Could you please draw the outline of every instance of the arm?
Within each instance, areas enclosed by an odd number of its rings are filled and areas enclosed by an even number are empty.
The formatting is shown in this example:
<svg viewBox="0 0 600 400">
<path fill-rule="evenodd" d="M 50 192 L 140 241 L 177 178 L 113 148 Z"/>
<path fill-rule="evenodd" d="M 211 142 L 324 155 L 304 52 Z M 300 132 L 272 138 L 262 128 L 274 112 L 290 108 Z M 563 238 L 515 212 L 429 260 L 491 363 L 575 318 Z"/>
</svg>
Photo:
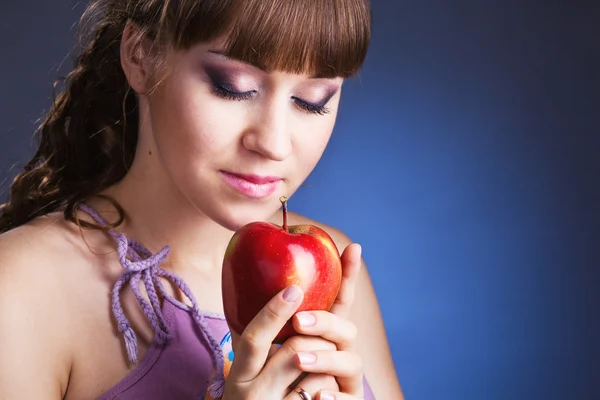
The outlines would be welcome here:
<svg viewBox="0 0 600 400">
<path fill-rule="evenodd" d="M 58 308 L 56 278 L 45 272 L 42 264 L 31 248 L 24 248 L 20 240 L 1 235 L 0 241 L 0 400 L 35 399 L 46 400 L 62 398 L 65 392 L 69 374 L 66 343 L 69 330 L 65 324 L 64 309 Z"/>
<path fill-rule="evenodd" d="M 358 335 L 356 341 L 356 351 L 362 359 L 365 377 L 376 399 L 402 400 L 404 399 L 392 358 L 378 302 L 374 288 L 365 264 L 363 260 L 356 287 L 356 292 L 350 319 L 358 327 Z M 338 230 L 330 227 L 325 227 L 333 238 L 341 253 L 352 241 L 347 236 Z"/>
<path fill-rule="evenodd" d="M 356 350 L 363 360 L 365 376 L 374 394 L 376 399 L 395 399 L 400 400 L 404 399 L 392 359 L 389 346 L 376 295 L 364 262 L 363 263 L 356 289 L 356 296 L 351 319 L 358 328 L 358 335 L 356 343 Z"/>
<path fill-rule="evenodd" d="M 350 319 L 358 327 L 358 335 L 356 341 L 356 351 L 362 359 L 365 377 L 377 400 L 400 400 L 404 399 L 392 359 L 388 342 L 378 302 L 368 271 L 363 260 L 356 288 L 356 292 Z M 329 233 L 341 253 L 352 243 L 351 239 L 338 229 L 314 221 L 295 213 L 289 212 L 288 217 L 291 224 L 315 224 Z M 272 220 L 276 223 L 281 220 L 281 216 L 277 213 Z"/>
</svg>

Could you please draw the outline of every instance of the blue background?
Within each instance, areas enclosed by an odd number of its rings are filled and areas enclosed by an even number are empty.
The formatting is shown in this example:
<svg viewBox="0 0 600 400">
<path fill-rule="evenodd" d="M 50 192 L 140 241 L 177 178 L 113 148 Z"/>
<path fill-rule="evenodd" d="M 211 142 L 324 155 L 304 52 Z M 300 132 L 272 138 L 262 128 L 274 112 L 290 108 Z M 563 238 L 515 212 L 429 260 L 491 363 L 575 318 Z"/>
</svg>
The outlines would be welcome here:
<svg viewBox="0 0 600 400">
<path fill-rule="evenodd" d="M 360 80 L 348 81 L 335 133 L 321 163 L 290 203 L 291 209 L 337 227 L 361 243 L 380 301 L 396 367 L 407 399 L 454 399 L 458 400 L 505 399 L 600 399 L 600 55 L 599 2 L 590 1 L 377 1 L 373 4 L 374 19 L 373 44 Z M 33 123 L 49 105 L 51 81 L 69 48 L 82 5 L 75 1 L 8 1 L 0 5 L 0 43 L 2 55 L 0 90 L 0 180 L 14 176 L 13 163 L 23 163 L 30 154 Z"/>
</svg>

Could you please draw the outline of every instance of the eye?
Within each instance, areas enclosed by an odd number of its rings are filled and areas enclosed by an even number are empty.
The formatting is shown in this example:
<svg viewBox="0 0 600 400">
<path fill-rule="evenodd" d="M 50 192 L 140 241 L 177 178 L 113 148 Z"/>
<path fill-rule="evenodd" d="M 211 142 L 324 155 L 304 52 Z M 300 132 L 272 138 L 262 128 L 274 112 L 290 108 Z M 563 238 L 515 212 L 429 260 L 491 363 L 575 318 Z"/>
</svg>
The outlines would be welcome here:
<svg viewBox="0 0 600 400">
<path fill-rule="evenodd" d="M 226 83 L 213 83 L 213 93 L 219 97 L 229 100 L 233 100 L 242 101 L 251 99 L 255 95 L 256 91 L 254 90 L 245 92 L 241 92 L 234 90 L 230 84 Z"/>
<path fill-rule="evenodd" d="M 302 110 L 312 114 L 323 115 L 327 114 L 331 111 L 330 108 L 326 107 L 326 103 L 317 104 L 311 103 L 296 97 L 292 97 L 292 99 L 298 107 Z"/>
</svg>

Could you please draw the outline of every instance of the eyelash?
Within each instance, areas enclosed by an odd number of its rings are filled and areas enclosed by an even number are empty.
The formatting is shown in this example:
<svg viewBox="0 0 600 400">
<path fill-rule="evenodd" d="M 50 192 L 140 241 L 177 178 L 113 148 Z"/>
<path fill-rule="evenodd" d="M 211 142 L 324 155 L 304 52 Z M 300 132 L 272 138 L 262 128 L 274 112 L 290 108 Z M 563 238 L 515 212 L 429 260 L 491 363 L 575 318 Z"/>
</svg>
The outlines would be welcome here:
<svg viewBox="0 0 600 400">
<path fill-rule="evenodd" d="M 242 101 L 251 99 L 256 92 L 257 91 L 252 91 L 241 93 L 235 91 L 223 84 L 216 85 L 213 85 L 213 92 L 218 96 L 225 99 L 230 100 Z M 292 97 L 296 105 L 301 109 L 311 114 L 324 115 L 329 113 L 331 110 L 324 105 L 320 105 L 309 103 L 296 97 Z"/>
</svg>

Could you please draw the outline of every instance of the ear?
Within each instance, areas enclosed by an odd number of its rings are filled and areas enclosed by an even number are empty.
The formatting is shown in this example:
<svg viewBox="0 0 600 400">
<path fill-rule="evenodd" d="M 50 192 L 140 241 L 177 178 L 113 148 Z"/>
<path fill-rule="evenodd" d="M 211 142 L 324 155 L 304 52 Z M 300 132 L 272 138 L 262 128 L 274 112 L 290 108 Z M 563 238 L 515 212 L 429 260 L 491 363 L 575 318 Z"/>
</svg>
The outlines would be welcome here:
<svg viewBox="0 0 600 400">
<path fill-rule="evenodd" d="M 145 94 L 148 89 L 152 72 L 151 67 L 151 56 L 149 52 L 150 46 L 146 43 L 148 40 L 137 25 L 129 21 L 124 29 L 121 42 L 120 51 L 120 59 L 121 65 L 130 86 L 137 94 Z"/>
</svg>

